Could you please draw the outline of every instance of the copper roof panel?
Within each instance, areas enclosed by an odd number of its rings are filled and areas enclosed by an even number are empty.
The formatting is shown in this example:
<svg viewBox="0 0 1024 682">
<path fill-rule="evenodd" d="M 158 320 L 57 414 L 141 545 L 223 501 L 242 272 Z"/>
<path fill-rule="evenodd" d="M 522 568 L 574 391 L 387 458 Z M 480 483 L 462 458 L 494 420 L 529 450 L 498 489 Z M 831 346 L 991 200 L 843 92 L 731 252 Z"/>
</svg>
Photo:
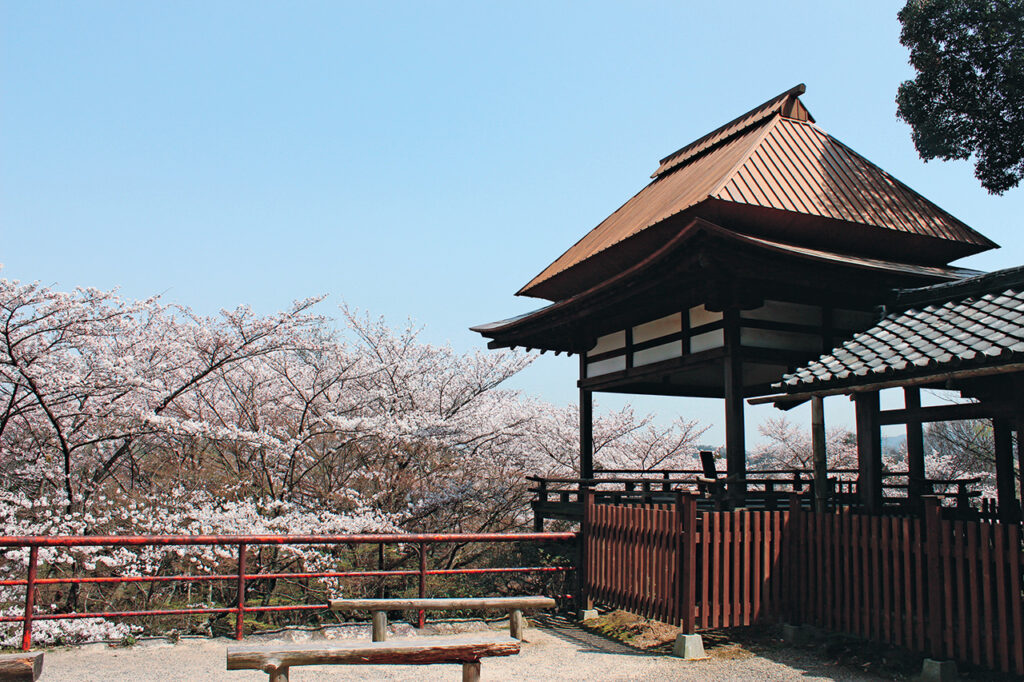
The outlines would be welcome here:
<svg viewBox="0 0 1024 682">
<path fill-rule="evenodd" d="M 817 127 L 796 96 L 804 90 L 799 85 L 663 159 L 654 180 L 553 262 L 517 293 L 529 295 L 532 288 L 638 233 L 708 199 L 713 199 L 875 227 L 971 247 L 958 250 L 959 255 L 994 248 L 995 244 L 898 181 L 878 167 Z"/>
</svg>

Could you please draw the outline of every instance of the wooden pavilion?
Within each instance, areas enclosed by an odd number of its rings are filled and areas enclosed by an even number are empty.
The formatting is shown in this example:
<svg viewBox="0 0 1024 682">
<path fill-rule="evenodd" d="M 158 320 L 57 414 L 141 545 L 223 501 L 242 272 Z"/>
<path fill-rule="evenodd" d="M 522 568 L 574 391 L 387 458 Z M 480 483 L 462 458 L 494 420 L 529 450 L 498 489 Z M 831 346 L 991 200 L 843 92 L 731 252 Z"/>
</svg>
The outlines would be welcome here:
<svg viewBox="0 0 1024 682">
<path fill-rule="evenodd" d="M 997 246 L 822 130 L 800 100 L 803 84 L 783 93 L 662 159 L 651 182 L 516 293 L 552 302 L 529 314 L 472 328 L 490 340 L 489 348 L 519 347 L 579 355 L 581 481 L 593 478 L 592 393 L 600 392 L 724 398 L 727 482 L 730 506 L 743 506 L 747 489 L 743 411 L 745 399 L 771 394 L 783 375 L 876 323 L 875 309 L 889 299 L 891 291 L 957 281 L 978 273 L 949 265 L 953 260 Z"/>
</svg>

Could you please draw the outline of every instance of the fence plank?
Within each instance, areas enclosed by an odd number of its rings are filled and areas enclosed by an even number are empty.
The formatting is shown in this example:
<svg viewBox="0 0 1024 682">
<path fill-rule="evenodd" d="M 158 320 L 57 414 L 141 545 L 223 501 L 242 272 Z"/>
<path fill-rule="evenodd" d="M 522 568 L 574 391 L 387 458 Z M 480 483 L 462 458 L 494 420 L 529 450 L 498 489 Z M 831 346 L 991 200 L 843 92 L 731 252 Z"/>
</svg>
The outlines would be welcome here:
<svg viewBox="0 0 1024 682">
<path fill-rule="evenodd" d="M 994 547 L 995 575 L 994 591 L 995 601 L 997 605 L 997 620 L 996 647 L 1001 670 L 1010 671 L 1010 657 L 1007 608 L 1010 598 L 1006 580 L 1006 559 L 1005 544 L 1006 536 L 1004 524 L 996 523 L 992 524 Z"/>
<path fill-rule="evenodd" d="M 979 526 L 980 558 L 982 565 L 982 596 L 985 616 L 982 620 L 984 627 L 983 637 L 985 646 L 984 666 L 994 667 L 996 663 L 993 627 L 994 623 L 992 597 L 993 588 L 991 540 L 991 524 L 982 522 Z"/>
<path fill-rule="evenodd" d="M 952 523 L 947 521 L 940 520 L 938 526 L 940 533 L 939 544 L 943 570 L 942 574 L 944 599 L 943 617 L 944 643 L 946 650 L 951 656 L 954 649 L 955 614 L 953 608 L 954 582 L 952 567 L 952 559 L 953 551 L 951 539 Z"/>
<path fill-rule="evenodd" d="M 1009 536 L 1009 563 L 1011 600 L 1010 601 L 1014 636 L 1013 649 L 1016 653 L 1016 664 L 1015 671 L 1017 675 L 1024 676 L 1024 585 L 1022 585 L 1022 560 L 1024 560 L 1024 553 L 1021 548 L 1020 525 L 1011 525 Z"/>
<path fill-rule="evenodd" d="M 980 615 L 981 597 L 979 582 L 979 545 L 978 540 L 979 524 L 968 524 L 968 555 L 970 559 L 970 565 L 968 571 L 970 578 L 971 626 L 972 639 L 971 646 L 971 661 L 977 665 L 981 665 L 983 658 L 981 639 L 982 635 L 982 624 Z"/>
</svg>

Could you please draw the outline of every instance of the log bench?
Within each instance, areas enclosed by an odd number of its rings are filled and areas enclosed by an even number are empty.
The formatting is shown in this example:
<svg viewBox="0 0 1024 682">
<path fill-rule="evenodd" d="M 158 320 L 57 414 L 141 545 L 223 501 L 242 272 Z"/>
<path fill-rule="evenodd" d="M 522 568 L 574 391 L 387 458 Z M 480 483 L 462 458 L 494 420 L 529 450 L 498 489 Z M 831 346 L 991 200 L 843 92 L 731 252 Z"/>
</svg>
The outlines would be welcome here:
<svg viewBox="0 0 1024 682">
<path fill-rule="evenodd" d="M 477 636 L 456 639 L 428 637 L 386 642 L 370 642 L 346 643 L 324 642 L 296 644 L 283 644 L 279 646 L 235 646 L 227 648 L 226 661 L 228 670 L 260 670 L 269 674 L 269 682 L 288 682 L 289 667 L 311 665 L 366 665 L 370 664 L 421 665 L 444 663 L 462 663 L 463 682 L 477 682 L 480 678 L 481 658 L 491 656 L 506 656 L 519 654 L 521 643 L 509 637 Z"/>
<path fill-rule="evenodd" d="M 0 655 L 0 681 L 22 681 L 33 682 L 38 679 L 41 674 L 44 654 L 40 653 L 24 653 Z"/>
<path fill-rule="evenodd" d="M 387 611 L 396 610 L 497 610 L 509 612 L 510 636 L 518 640 L 522 640 L 524 627 L 523 609 L 555 608 L 556 602 L 552 598 L 540 596 L 521 596 L 513 597 L 463 598 L 332 599 L 329 607 L 333 611 L 370 611 L 372 616 L 372 641 L 377 642 L 385 641 L 387 626 Z"/>
</svg>

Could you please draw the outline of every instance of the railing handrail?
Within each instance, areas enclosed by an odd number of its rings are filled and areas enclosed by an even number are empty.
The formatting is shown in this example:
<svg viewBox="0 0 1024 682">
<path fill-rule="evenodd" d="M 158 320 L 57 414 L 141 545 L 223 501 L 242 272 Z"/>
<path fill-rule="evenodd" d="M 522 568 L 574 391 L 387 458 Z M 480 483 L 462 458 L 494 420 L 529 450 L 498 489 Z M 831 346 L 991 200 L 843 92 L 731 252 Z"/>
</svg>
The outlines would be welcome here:
<svg viewBox="0 0 1024 682">
<path fill-rule="evenodd" d="M 459 533 L 437 534 L 361 534 L 327 535 L 156 535 L 121 536 L 88 535 L 76 536 L 0 536 L 0 547 L 52 547 L 99 546 L 103 545 L 122 546 L 211 545 L 238 545 L 335 544 L 406 544 L 452 542 L 509 542 L 535 540 L 547 540 L 554 541 L 575 539 L 577 532 L 521 532 L 517 533 Z"/>
<path fill-rule="evenodd" d="M 419 577 L 419 597 L 425 597 L 427 577 L 431 575 L 460 575 L 502 573 L 531 573 L 575 570 L 570 566 L 543 566 L 428 569 L 426 559 L 426 545 L 443 543 L 534 542 L 574 541 L 580 534 L 576 532 L 520 532 L 516 533 L 411 533 L 322 535 L 146 535 L 124 536 L 96 535 L 64 536 L 0 536 L 0 549 L 28 547 L 30 551 L 26 579 L 0 580 L 0 585 L 21 585 L 26 587 L 24 611 L 22 616 L 0 616 L 0 623 L 22 622 L 23 626 L 22 649 L 27 651 L 31 646 L 33 620 L 57 620 L 90 618 L 220 614 L 235 614 L 235 637 L 242 640 L 244 613 L 249 612 L 270 612 L 327 609 L 326 603 L 261 606 L 248 606 L 245 602 L 247 582 L 291 577 L 313 578 Z M 40 547 L 58 547 L 68 549 L 78 547 L 171 546 L 208 545 L 236 547 L 238 571 L 232 575 L 135 575 L 84 577 L 38 577 Z M 36 588 L 41 585 L 98 583 L 179 582 L 206 582 L 211 581 L 235 581 L 237 585 L 236 606 L 125 611 L 53 612 L 36 614 L 34 607 Z M 383 545 L 418 545 L 419 570 L 336 571 L 303 571 L 291 573 L 263 573 L 247 570 L 246 553 L 255 545 L 300 545 L 378 544 L 381 548 L 378 556 L 383 570 Z M 424 613 L 421 609 L 418 614 L 418 625 L 423 627 Z"/>
</svg>

